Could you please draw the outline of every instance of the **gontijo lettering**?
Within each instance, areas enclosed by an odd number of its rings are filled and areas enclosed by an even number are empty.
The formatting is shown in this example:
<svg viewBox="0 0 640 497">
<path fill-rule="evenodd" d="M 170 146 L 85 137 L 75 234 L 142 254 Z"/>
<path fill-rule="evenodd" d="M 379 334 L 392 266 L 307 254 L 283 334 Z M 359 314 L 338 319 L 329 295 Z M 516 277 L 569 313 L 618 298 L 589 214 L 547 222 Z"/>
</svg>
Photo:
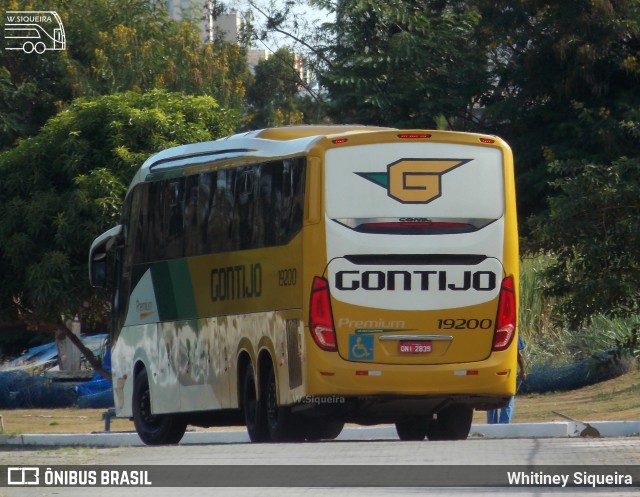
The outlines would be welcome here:
<svg viewBox="0 0 640 497">
<path fill-rule="evenodd" d="M 262 267 L 260 263 L 247 265 L 238 265 L 215 268 L 211 270 L 210 280 L 211 282 L 211 301 L 216 302 L 260 297 L 262 290 Z"/>
<path fill-rule="evenodd" d="M 472 289 L 478 291 L 493 291 L 496 287 L 496 273 L 489 271 L 464 271 L 461 278 L 452 279 L 446 271 L 424 270 L 405 271 L 407 270 L 371 271 L 346 270 L 335 273 L 335 285 L 337 289 L 344 291 L 356 290 L 360 289 L 373 291 L 390 290 L 401 290 L 410 291 L 416 289 L 423 291 L 435 290 L 440 291 L 466 291 Z"/>
</svg>

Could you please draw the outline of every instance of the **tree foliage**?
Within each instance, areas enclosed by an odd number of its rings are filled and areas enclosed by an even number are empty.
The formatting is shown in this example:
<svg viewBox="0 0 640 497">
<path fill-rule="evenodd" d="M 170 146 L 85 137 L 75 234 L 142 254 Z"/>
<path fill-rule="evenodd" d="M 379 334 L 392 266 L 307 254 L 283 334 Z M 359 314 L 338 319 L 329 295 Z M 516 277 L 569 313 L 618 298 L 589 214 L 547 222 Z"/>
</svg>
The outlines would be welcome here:
<svg viewBox="0 0 640 497">
<path fill-rule="evenodd" d="M 541 245 L 554 256 L 552 264 L 546 272 L 549 293 L 558 297 L 564 321 L 576 328 L 597 313 L 616 317 L 636 315 L 640 309 L 640 245 L 640 159 L 623 157 L 608 164 L 591 164 L 580 161 L 565 161 L 552 164 L 552 171 L 563 176 L 553 184 L 558 188 L 558 193 L 550 199 L 550 216 L 538 224 L 536 235 Z"/>
<path fill-rule="evenodd" d="M 483 50 L 476 47 L 472 36 L 480 18 L 474 8 L 457 9 L 446 6 L 443 2 L 403 0 L 380 2 L 372 0 L 342 0 L 334 6 L 335 22 L 330 27 L 335 36 L 332 46 L 322 54 L 332 62 L 320 76 L 320 82 L 329 92 L 332 117 L 337 121 L 408 127 L 437 127 L 443 118 L 450 126 L 468 127 L 467 122 L 472 120 L 474 98 L 486 77 Z"/>
<path fill-rule="evenodd" d="M 212 97 L 197 97 L 155 90 L 144 94 L 131 92 L 74 101 L 70 108 L 51 118 L 36 136 L 23 140 L 15 147 L 0 154 L 0 182 L 3 186 L 0 196 L 0 271 L 5 277 L 0 288 L 0 314 L 3 318 L 58 323 L 61 316 L 80 316 L 84 322 L 101 314 L 108 299 L 89 288 L 87 274 L 87 253 L 93 237 L 119 222 L 120 207 L 128 185 L 135 171 L 150 154 L 174 145 L 213 139 L 233 132 L 238 124 L 235 113 L 221 109 Z"/>
<path fill-rule="evenodd" d="M 329 63 L 321 77 L 330 94 L 335 120 L 413 127 L 434 126 L 495 133 L 505 137 L 515 152 L 520 218 L 536 218 L 523 226 L 527 249 L 550 251 L 558 260 L 548 274 L 550 291 L 563 299 L 564 317 L 575 326 L 596 313 L 627 315 L 638 311 L 637 301 L 640 290 L 637 249 L 638 209 L 633 197 L 638 194 L 639 136 L 640 1 L 636 0 L 571 0 L 560 2 L 480 0 L 465 2 L 399 0 L 382 4 L 368 0 L 342 0 L 336 3 L 319 2 L 336 13 Z"/>
<path fill-rule="evenodd" d="M 262 60 L 255 66 L 255 78 L 248 88 L 246 102 L 250 112 L 246 115 L 247 128 L 252 129 L 301 123 L 304 117 L 298 106 L 298 95 L 301 90 L 299 72 L 296 68 L 295 55 L 287 48 L 281 48 L 266 60 Z"/>
<path fill-rule="evenodd" d="M 249 76 L 245 48 L 218 40 L 213 44 L 203 44 L 197 24 L 172 20 L 161 3 L 150 0 L 29 0 L 19 3 L 14 0 L 0 0 L 3 10 L 56 10 L 61 17 L 66 32 L 67 50 L 40 54 L 0 50 L 0 149 L 12 145 L 18 137 L 34 135 L 47 119 L 63 108 L 74 98 L 104 95 L 131 90 L 148 91 L 155 88 L 195 95 L 211 95 L 225 108 L 241 109 L 243 102 L 246 81 Z"/>
<path fill-rule="evenodd" d="M 631 138 L 618 125 L 629 109 L 637 109 L 640 102 L 637 89 L 640 5 L 637 0 L 574 0 L 559 2 L 544 2 L 529 0 L 514 3 L 507 0 L 474 0 L 482 17 L 479 33 L 479 43 L 487 49 L 492 86 L 480 102 L 484 111 L 483 128 L 501 135 L 509 141 L 515 152 L 520 214 L 522 218 L 546 211 L 545 197 L 553 194 L 548 185 L 562 171 L 548 168 L 548 164 L 560 160 L 584 160 L 588 162 L 606 164 L 627 153 Z"/>
</svg>

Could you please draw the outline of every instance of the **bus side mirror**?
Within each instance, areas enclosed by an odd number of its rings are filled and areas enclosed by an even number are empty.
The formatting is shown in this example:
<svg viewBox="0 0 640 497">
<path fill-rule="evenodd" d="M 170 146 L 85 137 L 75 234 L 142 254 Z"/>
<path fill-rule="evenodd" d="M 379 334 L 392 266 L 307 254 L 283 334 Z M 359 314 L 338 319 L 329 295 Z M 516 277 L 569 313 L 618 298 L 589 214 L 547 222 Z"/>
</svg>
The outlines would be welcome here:
<svg viewBox="0 0 640 497">
<path fill-rule="evenodd" d="M 89 276 L 91 286 L 95 288 L 104 288 L 107 284 L 107 260 L 106 253 L 103 253 L 99 259 L 90 261 Z"/>
<path fill-rule="evenodd" d="M 104 233 L 94 240 L 91 246 L 89 254 L 89 281 L 92 287 L 103 288 L 107 285 L 107 270 L 108 262 L 107 253 L 113 245 L 118 237 L 122 232 L 122 226 L 118 225 Z"/>
</svg>

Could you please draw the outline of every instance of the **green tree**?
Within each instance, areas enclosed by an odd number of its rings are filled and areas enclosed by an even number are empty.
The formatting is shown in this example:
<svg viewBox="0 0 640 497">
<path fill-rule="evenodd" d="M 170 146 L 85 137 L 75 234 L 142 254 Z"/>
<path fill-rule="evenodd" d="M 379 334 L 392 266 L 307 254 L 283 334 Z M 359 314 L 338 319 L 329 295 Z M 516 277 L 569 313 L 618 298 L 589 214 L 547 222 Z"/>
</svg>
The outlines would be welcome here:
<svg viewBox="0 0 640 497">
<path fill-rule="evenodd" d="M 487 77 L 484 49 L 475 45 L 474 33 L 480 18 L 474 8 L 459 8 L 455 2 L 400 0 L 385 2 L 370 0 L 341 0 L 334 6 L 335 22 L 329 26 L 335 36 L 329 48 L 321 53 L 331 62 L 320 76 L 320 82 L 328 90 L 332 117 L 339 122 L 350 122 L 407 127 L 438 127 L 444 125 L 467 130 L 474 119 L 474 100 L 485 89 Z"/>
<path fill-rule="evenodd" d="M 596 315 L 626 316 L 637 313 L 640 293 L 640 262 L 637 251 L 638 241 L 639 143 L 640 95 L 637 91 L 640 80 L 640 2 L 636 0 L 606 1 L 571 0 L 566 2 L 542 3 L 535 1 L 513 2 L 486 2 L 480 9 L 485 23 L 496 27 L 495 31 L 504 33 L 502 39 L 496 38 L 492 57 L 497 90 L 484 100 L 488 124 L 511 143 L 515 153 L 521 218 L 532 216 L 523 231 L 527 237 L 525 247 L 550 253 L 555 261 L 547 272 L 548 291 L 558 297 L 560 317 L 575 328 Z"/>
<path fill-rule="evenodd" d="M 96 235 L 119 222 L 120 206 L 129 183 L 135 171 L 150 154 L 174 145 L 213 139 L 234 132 L 238 121 L 235 113 L 220 108 L 212 97 L 187 96 L 157 90 L 143 94 L 131 92 L 74 101 L 70 108 L 50 119 L 36 136 L 23 140 L 15 147 L 0 154 L 0 211 L 0 271 L 4 276 L 0 291 L 0 319 L 26 322 L 31 329 L 61 330 L 61 316 L 72 317 L 77 315 L 86 324 L 101 320 L 108 305 L 107 295 L 97 293 L 88 286 L 87 265 L 88 248 Z"/>
<path fill-rule="evenodd" d="M 261 61 L 256 65 L 254 79 L 248 88 L 246 100 L 248 111 L 246 118 L 247 127 L 251 129 L 302 123 L 304 114 L 299 110 L 299 94 L 302 88 L 300 84 L 300 75 L 296 67 L 295 55 L 286 47 L 278 50 L 269 58 Z"/>
<path fill-rule="evenodd" d="M 638 65 L 640 4 L 637 0 L 573 0 L 558 2 L 473 0 L 482 18 L 477 33 L 478 45 L 486 47 L 492 87 L 480 101 L 484 116 L 481 124 L 483 129 L 504 136 L 514 149 L 519 199 L 519 213 L 521 218 L 542 213 L 547 209 L 545 198 L 553 193 L 548 186 L 562 171 L 556 168 L 549 169 L 547 164 L 559 160 L 584 160 L 588 162 L 607 164 L 627 153 L 633 140 L 618 125 L 629 109 L 638 108 L 637 71 L 632 68 Z"/>
<path fill-rule="evenodd" d="M 60 14 L 66 33 L 67 49 L 63 51 L 26 54 L 21 51 L 0 50 L 0 149 L 11 146 L 17 137 L 34 135 L 48 119 L 75 98 L 109 94 L 131 90 L 138 91 L 161 89 L 195 95 L 211 95 L 225 108 L 241 109 L 245 91 L 245 82 L 249 75 L 244 48 L 218 40 L 210 45 L 202 42 L 197 24 L 176 21 L 170 18 L 160 2 L 149 0 L 28 0 L 19 3 L 14 0 L 0 0 L 3 12 L 9 10 L 55 10 Z"/>
<path fill-rule="evenodd" d="M 550 164 L 551 174 L 560 177 L 551 184 L 556 190 L 549 200 L 549 215 L 534 220 L 536 245 L 554 256 L 546 275 L 548 293 L 558 297 L 562 319 L 571 326 L 578 327 L 597 314 L 619 317 L 637 315 L 640 310 L 640 184 L 640 153 L 636 150 L 631 157 L 622 156 L 609 162 L 591 163 L 586 159 L 558 161 Z M 638 139 L 640 135 L 640 107 L 637 107 L 635 121 L 625 121 L 623 128 Z"/>
</svg>

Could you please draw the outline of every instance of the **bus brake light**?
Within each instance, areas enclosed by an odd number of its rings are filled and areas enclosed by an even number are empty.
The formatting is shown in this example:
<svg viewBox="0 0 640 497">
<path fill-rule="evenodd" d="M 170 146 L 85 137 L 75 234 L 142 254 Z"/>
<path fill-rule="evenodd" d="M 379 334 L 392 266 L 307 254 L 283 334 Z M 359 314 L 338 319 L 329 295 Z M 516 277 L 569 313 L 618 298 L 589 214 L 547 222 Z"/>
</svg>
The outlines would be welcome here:
<svg viewBox="0 0 640 497">
<path fill-rule="evenodd" d="M 329 286 L 328 281 L 324 278 L 316 276 L 313 281 L 311 293 L 309 324 L 312 336 L 317 345 L 324 350 L 329 351 L 337 351 L 335 331 L 330 300 Z"/>
<path fill-rule="evenodd" d="M 512 275 L 502 280 L 499 297 L 498 308 L 493 343 L 493 351 L 502 351 L 508 348 L 514 337 L 516 325 L 516 303 L 514 279 Z"/>
<path fill-rule="evenodd" d="M 432 135 L 427 133 L 403 133 L 396 135 L 399 137 L 397 138 L 406 139 L 426 139 L 431 138 Z"/>
</svg>

